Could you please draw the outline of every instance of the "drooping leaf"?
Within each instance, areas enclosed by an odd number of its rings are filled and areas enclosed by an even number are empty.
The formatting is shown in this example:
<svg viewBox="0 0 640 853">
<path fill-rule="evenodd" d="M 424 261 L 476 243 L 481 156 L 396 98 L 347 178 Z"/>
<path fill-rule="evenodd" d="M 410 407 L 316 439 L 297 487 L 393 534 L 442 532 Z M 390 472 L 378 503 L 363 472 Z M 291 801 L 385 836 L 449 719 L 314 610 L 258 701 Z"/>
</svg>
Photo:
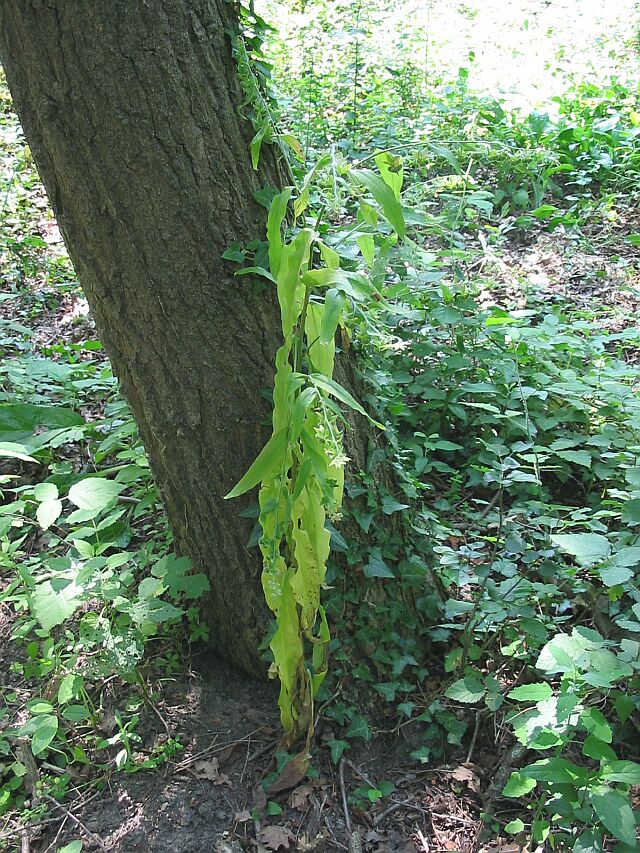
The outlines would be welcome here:
<svg viewBox="0 0 640 853">
<path fill-rule="evenodd" d="M 343 308 L 346 300 L 344 294 L 335 288 L 331 288 L 326 292 L 323 313 L 319 333 L 319 343 L 326 344 L 333 341 Z"/>
<path fill-rule="evenodd" d="M 284 460 L 287 443 L 287 437 L 285 429 L 273 434 L 258 456 L 245 474 L 232 490 L 224 496 L 225 500 L 240 496 L 250 490 L 270 476 L 281 467 Z"/>
<path fill-rule="evenodd" d="M 36 518 L 41 528 L 46 530 L 58 519 L 62 512 L 62 502 L 56 498 L 52 500 L 46 500 L 39 504 L 36 511 Z"/>
</svg>

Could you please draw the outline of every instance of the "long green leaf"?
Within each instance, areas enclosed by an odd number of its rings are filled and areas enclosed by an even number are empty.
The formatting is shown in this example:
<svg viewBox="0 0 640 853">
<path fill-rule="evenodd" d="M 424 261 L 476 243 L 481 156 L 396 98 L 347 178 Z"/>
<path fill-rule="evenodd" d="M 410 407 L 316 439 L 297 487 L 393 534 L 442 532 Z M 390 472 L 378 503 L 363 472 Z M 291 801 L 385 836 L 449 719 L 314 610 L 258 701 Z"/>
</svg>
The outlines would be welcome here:
<svg viewBox="0 0 640 853">
<path fill-rule="evenodd" d="M 274 473 L 282 463 L 287 445 L 287 437 L 285 429 L 274 433 L 245 474 L 232 490 L 224 496 L 225 500 L 237 497 L 247 492 Z"/>
<path fill-rule="evenodd" d="M 386 429 L 383 425 L 373 420 L 370 416 L 357 400 L 345 389 L 333 380 L 321 374 L 315 373 L 309 375 L 314 384 L 318 387 L 355 411 L 363 415 L 367 418 L 375 425 L 381 429 Z"/>
<path fill-rule="evenodd" d="M 267 223 L 267 238 L 269 245 L 269 259 L 270 271 L 276 279 L 279 271 L 283 244 L 281 232 L 281 227 L 285 217 L 289 200 L 293 191 L 293 187 L 286 187 L 284 190 L 273 198 L 269 211 Z"/>
<path fill-rule="evenodd" d="M 326 344 L 332 341 L 335 335 L 339 320 L 346 300 L 344 294 L 335 288 L 330 288 L 326 294 L 319 334 L 319 340 L 321 344 Z"/>
<path fill-rule="evenodd" d="M 402 208 L 392 189 L 379 177 L 368 170 L 354 170 L 351 174 L 360 183 L 366 187 L 379 205 L 386 219 L 402 239 L 405 235 L 405 223 Z"/>
</svg>

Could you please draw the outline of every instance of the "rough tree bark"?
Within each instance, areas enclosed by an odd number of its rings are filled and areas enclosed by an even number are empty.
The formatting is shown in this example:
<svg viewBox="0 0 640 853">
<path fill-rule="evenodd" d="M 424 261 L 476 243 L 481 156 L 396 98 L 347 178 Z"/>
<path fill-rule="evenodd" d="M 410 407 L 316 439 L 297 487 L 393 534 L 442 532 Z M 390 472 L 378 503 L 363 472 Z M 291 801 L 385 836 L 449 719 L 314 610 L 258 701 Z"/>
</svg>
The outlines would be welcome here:
<svg viewBox="0 0 640 853">
<path fill-rule="evenodd" d="M 0 5 L 0 55 L 23 128 L 102 339 L 140 429 L 178 547 L 211 575 L 215 641 L 225 655 L 248 671 L 258 668 L 257 647 L 266 625 L 259 584 L 260 560 L 245 549 L 252 523 L 238 517 L 239 504 L 221 499 L 254 459 L 267 436 L 262 424 L 270 409 L 260 390 L 271 387 L 273 356 L 279 340 L 277 307 L 270 293 L 255 296 L 219 257 L 233 240 L 249 240 L 264 234 L 264 211 L 253 201 L 252 192 L 265 182 L 277 185 L 280 177 L 273 153 L 265 152 L 259 175 L 252 170 L 248 150 L 253 127 L 237 113 L 243 98 L 225 29 L 234 23 L 234 8 L 224 0 L 1 0 Z"/>
</svg>

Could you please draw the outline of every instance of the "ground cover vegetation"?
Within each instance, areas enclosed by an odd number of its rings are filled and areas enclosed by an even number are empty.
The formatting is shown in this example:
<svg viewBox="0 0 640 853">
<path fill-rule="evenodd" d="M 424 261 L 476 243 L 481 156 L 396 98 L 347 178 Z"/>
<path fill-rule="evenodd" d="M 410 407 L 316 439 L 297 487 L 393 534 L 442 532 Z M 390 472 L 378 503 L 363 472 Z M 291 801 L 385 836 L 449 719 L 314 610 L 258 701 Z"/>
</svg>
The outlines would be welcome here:
<svg viewBox="0 0 640 853">
<path fill-rule="evenodd" d="M 248 289 L 277 287 L 284 343 L 277 355 L 272 438 L 229 498 L 261 485 L 251 542 L 264 556 L 263 586 L 277 623 L 268 640 L 285 736 L 241 824 L 244 845 L 265 849 L 335 849 L 391 849 L 385 826 L 419 849 L 636 849 L 640 644 L 640 406 L 637 399 L 639 278 L 640 106 L 637 81 L 624 62 L 637 51 L 632 21 L 613 61 L 618 77 L 559 73 L 563 93 L 539 109 L 518 110 L 473 88 L 475 58 L 438 78 L 409 26 L 403 47 L 383 66 L 369 35 L 384 11 L 375 5 L 308 3 L 298 53 L 251 10 L 243 10 L 244 36 L 233 45 L 247 99 L 242 111 L 255 128 L 250 154 L 257 166 L 264 146 L 282 144 L 292 172 L 292 189 L 265 188 L 257 195 L 269 212 L 267 234 L 225 251 Z M 59 803 L 93 795 L 119 773 L 179 767 L 186 746 L 169 728 L 150 744 L 140 720 L 161 715 L 163 678 L 177 677 L 206 638 L 206 577 L 175 553 L 137 431 L 92 326 L 4 88 L 2 105 L 2 401 L 0 405 L 2 601 L 7 637 L 3 662 L 0 806 L 8 850 L 30 826 L 41 833 Z M 320 774 L 334 779 L 336 822 L 313 834 L 288 831 L 296 808 L 285 796 Z M 350 426 L 347 409 L 376 423 L 363 470 L 342 473 Z M 358 754 L 392 738 L 402 744 L 403 775 L 356 764 Z M 423 772 L 446 775 L 450 816 L 436 814 L 427 792 L 410 787 Z M 335 351 L 357 356 L 359 401 L 333 379 Z M 83 823 L 50 848 L 75 853 L 99 843 Z M 322 65 L 328 38 L 341 45 L 339 61 Z"/>
</svg>

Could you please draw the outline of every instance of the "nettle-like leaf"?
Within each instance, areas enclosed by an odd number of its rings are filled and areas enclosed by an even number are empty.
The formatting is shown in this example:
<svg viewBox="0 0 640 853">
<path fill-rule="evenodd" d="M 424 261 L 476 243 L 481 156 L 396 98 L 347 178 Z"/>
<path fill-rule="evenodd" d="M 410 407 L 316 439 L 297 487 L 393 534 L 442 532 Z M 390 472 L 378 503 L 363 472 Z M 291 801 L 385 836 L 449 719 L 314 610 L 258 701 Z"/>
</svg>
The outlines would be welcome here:
<svg viewBox="0 0 640 853">
<path fill-rule="evenodd" d="M 88 477 L 74 484 L 69 490 L 68 499 L 81 510 L 93 512 L 100 512 L 112 503 L 127 486 L 101 477 Z"/>
<path fill-rule="evenodd" d="M 576 558 L 579 563 L 586 565 L 598 562 L 608 557 L 611 552 L 611 546 L 608 539 L 601 534 L 587 533 L 567 534 L 552 535 L 551 539 L 553 543 Z"/>
</svg>

